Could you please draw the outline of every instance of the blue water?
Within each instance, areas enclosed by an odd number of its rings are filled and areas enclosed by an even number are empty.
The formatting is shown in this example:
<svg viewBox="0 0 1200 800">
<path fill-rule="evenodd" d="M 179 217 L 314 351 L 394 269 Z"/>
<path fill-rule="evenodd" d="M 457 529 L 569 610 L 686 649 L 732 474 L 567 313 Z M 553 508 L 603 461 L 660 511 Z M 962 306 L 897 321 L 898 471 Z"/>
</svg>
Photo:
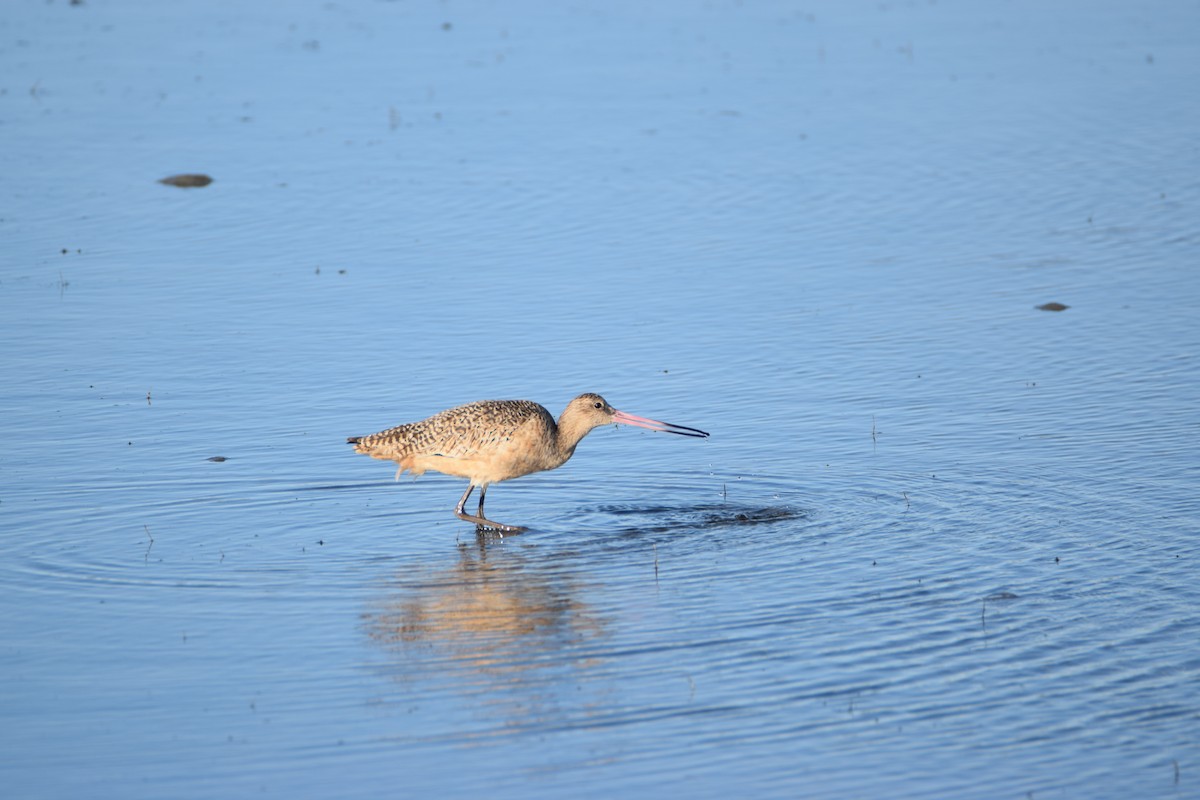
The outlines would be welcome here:
<svg viewBox="0 0 1200 800">
<path fill-rule="evenodd" d="M 6 797 L 662 797 L 1200 797 L 1199 327 L 1200 7 L 1195 3 L 529 3 L 345 2 L 286 5 L 14 0 L 0 14 L 0 777 Z M 463 482 L 431 474 L 413 483 L 343 442 L 468 400 L 533 398 L 556 413 L 581 391 L 600 391 L 616 408 L 712 431 L 703 441 L 610 427 L 593 432 L 563 469 L 492 487 L 488 515 L 531 528 L 521 536 L 480 538 L 450 513 Z M 211 186 L 181 190 L 156 181 L 184 171 L 211 174 Z"/>
</svg>

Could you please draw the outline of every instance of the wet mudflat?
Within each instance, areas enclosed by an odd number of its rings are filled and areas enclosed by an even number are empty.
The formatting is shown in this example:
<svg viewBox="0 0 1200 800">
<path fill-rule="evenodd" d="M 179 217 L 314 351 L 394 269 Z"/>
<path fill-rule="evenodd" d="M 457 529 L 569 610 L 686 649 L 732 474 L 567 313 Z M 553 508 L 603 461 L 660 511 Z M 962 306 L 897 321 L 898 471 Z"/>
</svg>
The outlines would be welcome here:
<svg viewBox="0 0 1200 800">
<path fill-rule="evenodd" d="M 0 364 L 0 739 L 5 796 L 224 797 L 562 796 L 1195 797 L 1200 707 L 1197 418 L 1200 278 L 1196 8 L 1178 4 L 777 4 L 502 6 L 353 2 L 281 9 L 230 4 L 38 3 L 13 3 L 0 23 Z M 618 408 L 711 431 L 704 441 L 627 428 L 594 430 L 563 469 L 491 487 L 487 510 L 530 531 L 482 538 L 450 514 L 463 482 L 430 474 L 393 483 L 391 466 L 353 454 L 345 439 L 483 398 L 532 398 L 556 413 L 582 391 L 600 392 Z"/>
</svg>

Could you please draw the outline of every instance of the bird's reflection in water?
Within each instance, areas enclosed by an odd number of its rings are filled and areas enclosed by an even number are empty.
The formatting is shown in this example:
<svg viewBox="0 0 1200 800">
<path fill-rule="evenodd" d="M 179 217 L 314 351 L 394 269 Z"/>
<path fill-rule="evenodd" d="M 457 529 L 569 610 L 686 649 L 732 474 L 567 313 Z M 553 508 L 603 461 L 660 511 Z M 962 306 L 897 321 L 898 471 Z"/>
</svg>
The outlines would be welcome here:
<svg viewBox="0 0 1200 800">
<path fill-rule="evenodd" d="M 599 657 L 606 634 L 606 622 L 578 598 L 587 587 L 571 568 L 546 562 L 544 553 L 527 554 L 520 547 L 481 536 L 473 543 L 459 545 L 456 563 L 448 567 L 412 570 L 396 575 L 375 608 L 366 615 L 366 630 L 387 654 L 383 669 L 403 684 L 440 684 L 453 694 L 467 696 L 490 716 L 500 716 L 506 731 L 564 724 L 563 716 L 585 713 L 599 697 L 586 698 L 581 710 L 579 693 L 602 663 Z M 419 692 L 425 703 L 435 701 L 440 693 L 421 686 Z"/>
</svg>

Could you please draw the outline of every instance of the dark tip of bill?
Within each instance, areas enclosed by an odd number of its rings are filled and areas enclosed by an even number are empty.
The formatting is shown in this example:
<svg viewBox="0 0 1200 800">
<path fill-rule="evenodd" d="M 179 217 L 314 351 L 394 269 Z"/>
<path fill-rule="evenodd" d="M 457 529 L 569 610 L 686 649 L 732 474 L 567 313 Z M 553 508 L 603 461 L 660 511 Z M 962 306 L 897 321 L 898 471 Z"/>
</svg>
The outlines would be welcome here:
<svg viewBox="0 0 1200 800">
<path fill-rule="evenodd" d="M 670 427 L 665 432 L 700 438 L 707 438 L 710 434 L 701 430 L 684 426 L 676 425 L 669 423 L 664 423 Z"/>
</svg>

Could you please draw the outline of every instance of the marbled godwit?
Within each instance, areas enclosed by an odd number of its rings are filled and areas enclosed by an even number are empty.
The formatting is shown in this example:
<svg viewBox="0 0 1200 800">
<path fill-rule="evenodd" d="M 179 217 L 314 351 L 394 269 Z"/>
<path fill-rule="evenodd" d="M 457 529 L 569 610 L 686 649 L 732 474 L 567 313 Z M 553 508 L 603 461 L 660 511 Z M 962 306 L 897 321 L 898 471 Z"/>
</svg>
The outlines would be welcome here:
<svg viewBox="0 0 1200 800">
<path fill-rule="evenodd" d="M 571 401 L 557 422 L 544 407 L 531 401 L 513 400 L 476 402 L 444 411 L 422 421 L 401 425 L 368 436 L 348 437 L 356 452 L 398 463 L 397 478 L 406 469 L 418 476 L 428 470 L 469 479 L 470 483 L 454 510 L 456 516 L 481 528 L 517 533 L 524 528 L 497 523 L 484 517 L 484 500 L 489 484 L 561 466 L 572 456 L 577 445 L 593 428 L 610 424 L 626 424 L 663 432 L 703 438 L 710 434 L 696 429 L 644 418 L 613 409 L 601 396 L 587 392 Z M 477 485 L 480 489 L 478 511 L 475 516 L 463 512 L 466 502 Z"/>
</svg>

